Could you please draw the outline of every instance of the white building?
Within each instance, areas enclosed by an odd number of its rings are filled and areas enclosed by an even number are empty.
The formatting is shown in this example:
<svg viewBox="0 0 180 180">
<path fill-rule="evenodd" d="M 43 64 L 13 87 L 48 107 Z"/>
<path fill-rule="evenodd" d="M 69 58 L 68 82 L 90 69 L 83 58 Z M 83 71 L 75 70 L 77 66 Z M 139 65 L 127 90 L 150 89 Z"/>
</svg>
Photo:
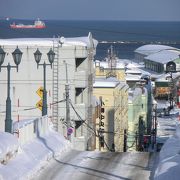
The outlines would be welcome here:
<svg viewBox="0 0 180 180">
<path fill-rule="evenodd" d="M 145 45 L 140 47 L 135 50 L 135 60 L 138 62 L 143 62 L 146 69 L 159 73 L 164 73 L 162 72 L 166 71 L 166 67 L 169 61 L 170 62 L 174 62 L 176 65 L 176 69 L 179 70 L 180 68 L 180 57 L 179 59 L 180 54 L 180 50 L 176 48 L 168 46 L 160 45 L 155 45 L 151 44 L 153 45 Z"/>
<path fill-rule="evenodd" d="M 164 45 L 150 44 L 146 44 L 148 45 L 144 45 L 138 48 L 134 51 L 135 53 L 135 60 L 137 60 L 139 62 L 144 62 L 144 58 L 152 54 L 154 54 L 164 50 L 172 50 L 176 49 L 176 48 L 169 46 Z"/>
<path fill-rule="evenodd" d="M 40 65 L 38 69 L 34 57 L 34 53 L 38 48 L 42 54 L 41 63 L 48 62 L 47 54 L 51 47 L 56 54 L 52 70 L 49 65 L 46 69 L 46 85 L 48 105 L 48 116 L 53 120 L 54 129 L 67 136 L 66 119 L 66 103 L 60 101 L 65 99 L 65 84 L 69 84 L 69 96 L 72 106 L 70 104 L 70 122 L 73 129 L 73 133 L 71 136 L 71 140 L 77 149 L 85 149 L 88 147 L 87 143 L 91 135 L 88 130 L 87 125 L 90 126 L 92 117 L 92 87 L 94 74 L 93 67 L 93 57 L 96 51 L 97 41 L 93 39 L 91 33 L 89 33 L 88 37 L 68 38 L 57 38 L 41 39 L 37 38 L 25 39 L 0 39 L 0 45 L 6 53 L 5 60 L 3 64 L 4 66 L 8 64 L 15 65 L 11 54 L 17 46 L 23 53 L 22 59 L 19 66 L 19 70 L 17 73 L 15 69 L 11 69 L 11 87 L 10 89 L 12 105 L 12 117 L 13 121 L 41 116 L 42 112 L 36 105 L 41 99 L 41 94 L 39 90 L 43 85 L 43 69 Z M 7 93 L 7 70 L 3 68 L 0 73 L 0 130 L 4 131 L 5 108 Z M 75 124 L 77 126 L 78 123 L 79 127 L 75 128 Z"/>
</svg>

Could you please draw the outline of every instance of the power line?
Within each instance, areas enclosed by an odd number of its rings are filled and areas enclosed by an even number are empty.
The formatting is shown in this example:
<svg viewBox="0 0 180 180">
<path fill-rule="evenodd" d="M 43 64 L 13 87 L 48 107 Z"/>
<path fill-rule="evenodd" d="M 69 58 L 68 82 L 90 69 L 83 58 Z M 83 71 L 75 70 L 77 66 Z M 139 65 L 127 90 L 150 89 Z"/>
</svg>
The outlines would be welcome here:
<svg viewBox="0 0 180 180">
<path fill-rule="evenodd" d="M 81 126 L 83 123 L 87 125 L 87 127 L 93 131 L 95 136 L 97 136 L 96 133 L 96 131 L 90 126 L 86 123 L 86 120 L 83 120 L 76 110 L 75 109 L 70 100 L 70 104 L 72 108 L 76 114 L 79 120 L 81 121 Z"/>
<path fill-rule="evenodd" d="M 70 103 L 72 107 L 79 119 L 80 121 L 81 119 L 82 124 L 81 122 L 81 126 L 83 123 L 86 124 L 89 129 L 92 130 L 92 131 L 95 136 L 96 137 L 100 137 L 99 132 L 97 136 L 97 134 L 95 129 L 94 129 L 86 123 L 86 120 L 83 120 L 79 114 L 77 112 L 71 102 L 70 100 Z M 112 151 L 109 147 L 104 139 L 103 140 L 103 141 L 105 145 L 109 151 Z"/>
<path fill-rule="evenodd" d="M 28 111 L 36 109 L 38 109 L 38 107 L 32 106 L 11 106 L 14 107 L 19 108 L 15 111 L 11 111 L 13 112 L 17 112 Z M 47 107 L 50 107 L 55 104 L 65 102 L 65 100 L 61 100 L 56 102 L 50 103 L 51 104 Z M 18 109 L 21 107 L 28 107 L 30 108 Z M 4 113 L 7 111 L 1 111 L 0 113 Z M 6 105 L 1 105 L 0 103 L 1 106 L 5 106 Z"/>
<path fill-rule="evenodd" d="M 103 107 L 110 108 L 119 108 L 122 107 L 120 108 L 128 107 L 126 105 L 112 106 L 103 105 L 105 106 Z M 11 106 L 15 108 L 22 107 L 29 107 L 29 109 L 35 108 L 35 106 L 21 106 L 13 105 Z M 53 105 L 57 103 L 65 102 L 65 100 L 61 100 L 63 101 L 53 102 L 55 103 L 50 103 L 50 106 L 48 106 L 49 108 L 52 104 Z M 89 107 L 79 107 L 79 109 L 89 109 Z M 142 105 L 139 105 L 135 104 L 137 105 L 132 105 L 130 106 L 135 106 L 135 107 L 139 106 L 142 107 Z M 4 106 L 4 107 L 7 105 L 1 104 L 0 105 L 0 106 Z M 66 107 L 58 107 L 63 109 Z M 97 107 L 91 107 L 93 109 Z M 148 104 L 142 104 L 145 105 L 150 105 Z M 152 103 L 151 105 L 153 105 Z"/>
</svg>

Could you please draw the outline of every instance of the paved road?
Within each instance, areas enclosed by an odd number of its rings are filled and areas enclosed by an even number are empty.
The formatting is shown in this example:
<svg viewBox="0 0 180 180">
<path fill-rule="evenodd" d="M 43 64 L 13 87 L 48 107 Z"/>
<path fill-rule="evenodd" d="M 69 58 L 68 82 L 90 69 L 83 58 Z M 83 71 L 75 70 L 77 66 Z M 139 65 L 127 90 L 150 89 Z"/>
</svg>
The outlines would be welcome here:
<svg viewBox="0 0 180 180">
<path fill-rule="evenodd" d="M 154 166 L 154 162 L 157 156 L 156 154 L 145 152 L 131 152 L 123 153 L 101 152 L 92 152 L 88 151 L 82 152 L 73 150 L 63 158 L 52 160 L 48 166 L 44 169 L 42 171 L 39 175 L 34 178 L 36 180 L 95 180 L 120 180 L 118 179 L 127 180 L 146 180 L 151 179 L 151 172 Z"/>
</svg>

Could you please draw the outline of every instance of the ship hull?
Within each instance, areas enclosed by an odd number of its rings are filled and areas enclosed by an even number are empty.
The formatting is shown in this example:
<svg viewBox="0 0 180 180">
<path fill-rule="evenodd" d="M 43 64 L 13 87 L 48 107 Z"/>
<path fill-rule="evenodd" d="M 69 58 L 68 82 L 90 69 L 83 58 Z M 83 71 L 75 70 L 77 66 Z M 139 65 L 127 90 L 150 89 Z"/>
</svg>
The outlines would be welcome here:
<svg viewBox="0 0 180 180">
<path fill-rule="evenodd" d="M 43 29 L 47 27 L 45 26 L 32 26 L 34 25 L 30 26 L 21 26 L 15 25 L 11 25 L 9 26 L 13 29 Z"/>
<path fill-rule="evenodd" d="M 15 22 L 12 24 L 10 24 L 10 28 L 17 29 L 41 29 L 46 28 L 45 23 L 43 21 L 39 20 L 39 18 L 33 23 L 35 24 L 24 25 L 26 24 L 15 24 Z"/>
</svg>

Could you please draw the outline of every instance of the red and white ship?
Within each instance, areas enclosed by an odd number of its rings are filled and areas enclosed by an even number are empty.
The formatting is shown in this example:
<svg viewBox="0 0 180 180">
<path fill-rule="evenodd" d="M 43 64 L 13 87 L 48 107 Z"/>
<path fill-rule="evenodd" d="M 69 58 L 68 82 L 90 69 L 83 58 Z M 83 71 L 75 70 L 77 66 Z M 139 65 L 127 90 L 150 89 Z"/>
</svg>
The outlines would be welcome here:
<svg viewBox="0 0 180 180">
<path fill-rule="evenodd" d="M 12 24 L 10 24 L 10 27 L 14 29 L 34 29 L 32 28 L 37 29 L 41 29 L 46 28 L 45 23 L 42 21 L 38 19 L 34 22 L 34 24 L 33 25 L 29 25 L 19 24 L 15 24 L 15 22 Z"/>
</svg>

